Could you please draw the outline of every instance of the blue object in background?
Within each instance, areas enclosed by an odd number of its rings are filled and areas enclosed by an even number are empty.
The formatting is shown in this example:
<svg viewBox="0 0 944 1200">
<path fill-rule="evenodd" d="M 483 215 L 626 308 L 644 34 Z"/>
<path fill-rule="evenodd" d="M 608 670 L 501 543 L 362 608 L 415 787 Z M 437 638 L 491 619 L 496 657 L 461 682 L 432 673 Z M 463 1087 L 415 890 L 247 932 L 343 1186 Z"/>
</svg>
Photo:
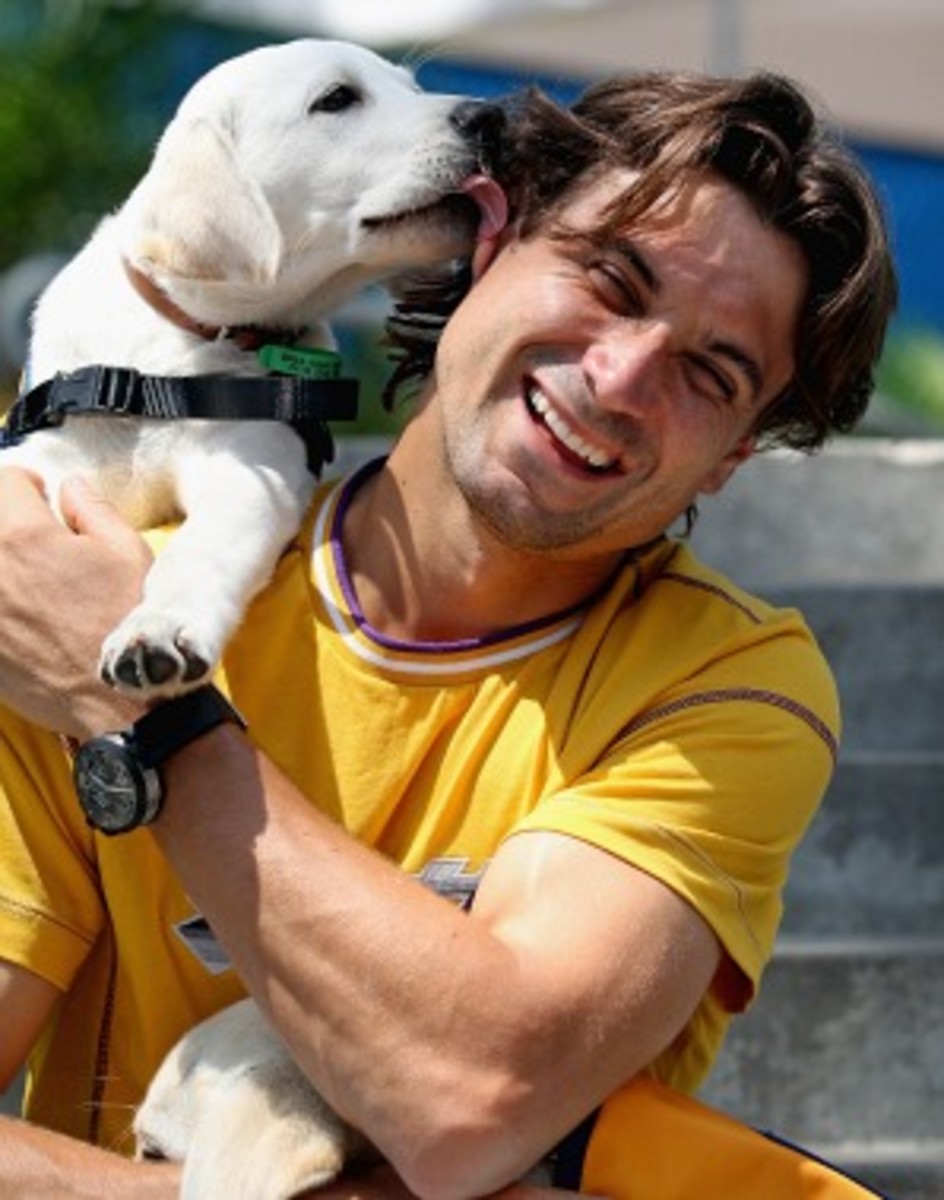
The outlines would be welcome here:
<svg viewBox="0 0 944 1200">
<path fill-rule="evenodd" d="M 894 246 L 901 291 L 896 325 L 932 329 L 944 333 L 944 156 L 901 147 L 892 147 L 850 138 L 849 143 L 875 182 L 883 200 Z M 417 68 L 417 78 L 426 89 L 492 98 L 509 93 L 531 82 L 564 102 L 571 102 L 589 81 L 542 75 L 527 75 L 443 59 L 425 61 Z"/>
</svg>

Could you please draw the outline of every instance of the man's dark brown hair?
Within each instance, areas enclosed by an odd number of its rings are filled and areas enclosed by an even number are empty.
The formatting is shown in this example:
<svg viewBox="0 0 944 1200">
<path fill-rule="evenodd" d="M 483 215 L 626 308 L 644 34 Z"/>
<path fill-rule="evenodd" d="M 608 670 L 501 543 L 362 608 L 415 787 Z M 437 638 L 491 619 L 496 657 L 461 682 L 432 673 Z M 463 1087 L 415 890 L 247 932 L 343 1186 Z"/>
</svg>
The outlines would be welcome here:
<svg viewBox="0 0 944 1200">
<path fill-rule="evenodd" d="M 815 451 L 832 433 L 850 431 L 863 414 L 874 386 L 874 370 L 897 299 L 897 287 L 883 215 L 872 184 L 850 152 L 792 82 L 765 72 L 739 80 L 676 72 L 651 72 L 604 82 L 589 89 L 571 108 L 561 106 L 534 88 L 510 100 L 507 137 L 494 172 L 508 192 L 511 214 L 522 238 L 553 231 L 565 235 L 556 218 L 578 191 L 615 169 L 637 172 L 637 180 L 606 210 L 599 236 L 629 227 L 692 178 L 711 171 L 735 186 L 750 200 L 762 220 L 798 245 L 808 269 L 808 284 L 797 327 L 794 378 L 760 418 L 756 431 L 761 444 Z M 423 378 L 432 369 L 438 331 L 469 285 L 468 273 L 461 270 L 447 283 L 438 278 L 406 292 L 387 329 L 401 359 L 387 392 L 391 396 L 405 380 Z"/>
</svg>

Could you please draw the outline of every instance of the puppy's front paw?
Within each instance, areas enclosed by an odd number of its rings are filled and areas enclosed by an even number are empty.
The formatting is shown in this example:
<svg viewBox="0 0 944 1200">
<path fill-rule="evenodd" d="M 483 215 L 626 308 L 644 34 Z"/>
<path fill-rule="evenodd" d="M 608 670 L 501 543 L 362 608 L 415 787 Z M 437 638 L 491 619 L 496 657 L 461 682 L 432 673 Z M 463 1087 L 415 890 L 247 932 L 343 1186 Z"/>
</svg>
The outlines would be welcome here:
<svg viewBox="0 0 944 1200">
<path fill-rule="evenodd" d="M 206 680 L 216 662 L 218 652 L 207 635 L 194 627 L 194 623 L 173 614 L 155 613 L 142 606 L 129 615 L 104 642 L 100 662 L 100 673 L 103 680 L 120 691 L 137 696 L 170 696 L 197 686 Z"/>
</svg>

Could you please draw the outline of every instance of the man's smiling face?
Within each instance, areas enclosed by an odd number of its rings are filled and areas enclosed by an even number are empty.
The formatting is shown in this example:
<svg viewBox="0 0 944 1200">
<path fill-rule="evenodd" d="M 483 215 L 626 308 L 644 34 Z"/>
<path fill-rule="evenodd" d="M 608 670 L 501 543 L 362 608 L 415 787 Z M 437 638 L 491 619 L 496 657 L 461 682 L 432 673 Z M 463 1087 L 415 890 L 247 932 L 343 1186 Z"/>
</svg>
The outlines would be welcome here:
<svg viewBox="0 0 944 1200">
<path fill-rule="evenodd" d="M 708 175 L 680 188 L 669 204 L 608 239 L 591 236 L 609 199 L 631 179 L 623 175 L 586 189 L 561 215 L 565 236 L 539 233 L 521 242 L 508 233 L 496 253 L 480 246 L 475 285 L 443 333 L 433 387 L 450 471 L 473 512 L 504 543 L 525 550 L 591 558 L 641 544 L 662 532 L 702 493 L 717 490 L 753 449 L 752 431 L 762 410 L 784 389 L 794 373 L 794 333 L 807 275 L 799 251 L 783 235 L 763 224 L 747 200 L 733 186 Z"/>
</svg>

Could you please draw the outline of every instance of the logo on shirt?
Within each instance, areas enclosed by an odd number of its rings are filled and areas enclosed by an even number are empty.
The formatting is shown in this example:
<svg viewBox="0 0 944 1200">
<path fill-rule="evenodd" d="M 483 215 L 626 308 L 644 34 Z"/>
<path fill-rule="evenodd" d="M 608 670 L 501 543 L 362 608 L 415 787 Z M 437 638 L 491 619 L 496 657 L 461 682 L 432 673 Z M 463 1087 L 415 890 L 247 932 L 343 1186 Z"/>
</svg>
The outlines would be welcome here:
<svg viewBox="0 0 944 1200">
<path fill-rule="evenodd" d="M 485 865 L 477 871 L 469 871 L 469 857 L 445 857 L 431 860 L 414 878 L 444 898 L 449 900 L 463 908 L 470 908 L 485 869 Z"/>
<path fill-rule="evenodd" d="M 174 926 L 174 931 L 187 947 L 199 960 L 207 971 L 212 975 L 219 975 L 231 968 L 231 961 L 218 941 L 207 921 L 200 913 Z"/>
</svg>

